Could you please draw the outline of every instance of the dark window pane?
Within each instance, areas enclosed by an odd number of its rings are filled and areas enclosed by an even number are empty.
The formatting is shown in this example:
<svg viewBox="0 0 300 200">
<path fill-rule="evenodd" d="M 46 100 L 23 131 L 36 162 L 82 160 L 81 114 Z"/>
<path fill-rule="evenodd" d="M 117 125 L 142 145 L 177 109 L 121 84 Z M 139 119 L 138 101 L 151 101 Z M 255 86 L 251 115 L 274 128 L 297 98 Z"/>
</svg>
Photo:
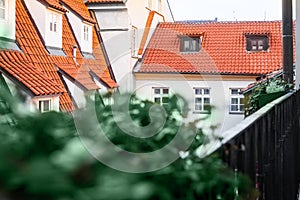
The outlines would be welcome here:
<svg viewBox="0 0 300 200">
<path fill-rule="evenodd" d="M 43 101 L 44 106 L 43 111 L 49 111 L 50 109 L 50 101 Z"/>
<path fill-rule="evenodd" d="M 210 94 L 210 90 L 208 89 L 204 89 L 204 94 L 210 95 L 208 94 Z"/>
<path fill-rule="evenodd" d="M 163 97 L 162 99 L 162 103 L 168 103 L 169 102 L 169 98 L 167 97 Z"/>
<path fill-rule="evenodd" d="M 204 98 L 204 103 L 206 104 L 210 104 L 210 98 Z"/>
<path fill-rule="evenodd" d="M 160 94 L 160 89 L 154 89 L 154 93 L 156 94 Z"/>
<path fill-rule="evenodd" d="M 245 99 L 244 98 L 240 98 L 240 104 L 245 104 Z"/>
<path fill-rule="evenodd" d="M 211 106 L 209 105 L 204 105 L 204 110 L 206 111 L 210 111 L 211 110 Z"/>
<path fill-rule="evenodd" d="M 231 92 L 232 95 L 238 95 L 239 94 L 239 90 L 237 89 L 232 89 Z"/>
<path fill-rule="evenodd" d="M 163 89 L 163 94 L 168 94 L 169 93 L 169 89 Z"/>
<path fill-rule="evenodd" d="M 5 0 L 0 0 L 0 7 L 4 8 L 5 4 Z"/>
<path fill-rule="evenodd" d="M 198 95 L 202 94 L 201 89 L 197 88 L 196 90 L 195 88 L 195 94 Z"/>
<path fill-rule="evenodd" d="M 195 110 L 201 110 L 201 105 L 197 104 L 195 106 Z"/>
<path fill-rule="evenodd" d="M 240 105 L 240 111 L 244 111 L 245 109 L 244 105 Z"/>
<path fill-rule="evenodd" d="M 231 105 L 231 111 L 238 111 L 238 105 Z"/>
<path fill-rule="evenodd" d="M 231 98 L 231 104 L 238 104 L 238 98 Z"/>
<path fill-rule="evenodd" d="M 201 104 L 202 103 L 202 99 L 200 98 L 195 98 L 195 103 L 197 104 Z"/>
<path fill-rule="evenodd" d="M 154 102 L 156 103 L 160 103 L 160 98 L 156 97 L 155 99 L 154 97 Z"/>
</svg>

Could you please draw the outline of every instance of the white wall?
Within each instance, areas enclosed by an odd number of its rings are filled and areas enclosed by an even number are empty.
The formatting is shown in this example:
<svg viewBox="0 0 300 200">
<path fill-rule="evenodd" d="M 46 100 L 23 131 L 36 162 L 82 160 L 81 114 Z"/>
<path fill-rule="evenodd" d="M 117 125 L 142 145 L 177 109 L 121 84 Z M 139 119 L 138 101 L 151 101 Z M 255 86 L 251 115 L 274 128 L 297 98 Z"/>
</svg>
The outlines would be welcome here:
<svg viewBox="0 0 300 200">
<path fill-rule="evenodd" d="M 43 100 L 51 100 L 51 110 L 55 111 L 59 111 L 59 94 L 55 95 L 34 96 L 33 97 L 27 93 L 23 90 L 22 90 L 8 77 L 3 74 L 2 74 L 6 83 L 7 83 L 8 87 L 10 91 L 13 96 L 17 95 L 17 93 L 21 93 L 22 97 L 24 101 L 22 105 L 27 109 L 32 112 L 34 112 L 38 111 L 38 101 Z M 23 111 L 26 112 L 26 110 Z"/>
<path fill-rule="evenodd" d="M 44 37 L 45 45 L 47 46 L 59 48 L 62 48 L 62 14 L 55 12 L 51 10 L 47 9 L 46 14 L 46 22 L 45 39 Z M 54 31 L 50 31 L 49 25 L 50 23 L 50 16 L 49 18 L 50 13 L 56 14 L 57 16 L 57 30 L 55 33 Z"/>
<path fill-rule="evenodd" d="M 93 27 L 89 26 L 89 39 L 91 39 L 87 42 L 88 41 L 84 41 L 84 25 L 87 25 L 87 23 L 85 23 L 76 15 L 71 11 L 69 11 L 68 10 L 67 15 L 68 18 L 74 33 L 77 40 L 78 41 L 81 48 L 81 51 L 89 53 L 92 53 L 92 28 Z M 66 7 L 65 9 L 67 9 Z"/>
<path fill-rule="evenodd" d="M 0 19 L 0 37 L 4 37 L 10 39 L 15 40 L 15 10 L 16 4 L 15 0 L 6 0 L 5 3 L 7 6 L 8 4 L 7 9 L 5 13 L 6 17 L 4 20 Z"/>
<path fill-rule="evenodd" d="M 210 95 L 211 105 L 215 106 L 215 108 L 212 112 L 211 116 L 206 120 L 202 122 L 198 125 L 210 132 L 209 127 L 212 125 L 218 125 L 218 128 L 216 132 L 218 135 L 232 127 L 245 118 L 243 114 L 229 114 L 230 98 L 230 88 L 243 88 L 253 81 L 223 81 L 221 80 L 194 81 L 182 80 L 136 80 L 136 92 L 137 96 L 143 99 L 147 99 L 153 102 L 153 87 L 169 87 L 171 91 L 182 96 L 187 100 L 189 107 L 190 111 L 188 116 L 188 120 L 193 120 L 201 118 L 208 115 L 204 114 L 199 114 L 199 112 L 194 112 L 194 87 L 206 88 L 210 88 Z"/>
<path fill-rule="evenodd" d="M 25 0 L 25 3 L 31 15 L 34 20 L 36 25 L 39 30 L 39 31 L 45 41 L 46 34 L 45 36 L 46 26 L 46 16 L 47 12 L 46 11 L 46 7 L 39 2 L 35 0 Z"/>
<path fill-rule="evenodd" d="M 75 102 L 79 108 L 81 108 L 85 107 L 86 103 L 85 95 L 84 91 L 77 86 L 66 77 L 64 75 L 63 78 L 67 86 L 69 91 L 70 91 L 72 97 L 74 98 Z"/>
</svg>

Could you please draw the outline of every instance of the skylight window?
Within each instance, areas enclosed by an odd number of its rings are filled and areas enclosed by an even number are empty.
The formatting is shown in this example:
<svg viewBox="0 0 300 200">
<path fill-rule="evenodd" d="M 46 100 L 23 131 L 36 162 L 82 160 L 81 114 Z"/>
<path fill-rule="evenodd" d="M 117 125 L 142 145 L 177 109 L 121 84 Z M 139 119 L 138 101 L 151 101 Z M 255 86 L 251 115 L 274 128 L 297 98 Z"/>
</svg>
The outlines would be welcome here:
<svg viewBox="0 0 300 200">
<path fill-rule="evenodd" d="M 199 52 L 200 50 L 201 45 L 201 41 L 200 37 L 181 37 L 180 40 L 180 52 Z"/>
<path fill-rule="evenodd" d="M 50 30 L 50 31 L 55 32 L 57 32 L 58 15 L 53 13 L 49 13 L 49 18 L 50 24 L 49 22 L 50 28 L 49 26 Z"/>
<path fill-rule="evenodd" d="M 267 51 L 269 48 L 269 40 L 267 35 L 246 35 L 246 50 L 249 51 Z"/>
</svg>

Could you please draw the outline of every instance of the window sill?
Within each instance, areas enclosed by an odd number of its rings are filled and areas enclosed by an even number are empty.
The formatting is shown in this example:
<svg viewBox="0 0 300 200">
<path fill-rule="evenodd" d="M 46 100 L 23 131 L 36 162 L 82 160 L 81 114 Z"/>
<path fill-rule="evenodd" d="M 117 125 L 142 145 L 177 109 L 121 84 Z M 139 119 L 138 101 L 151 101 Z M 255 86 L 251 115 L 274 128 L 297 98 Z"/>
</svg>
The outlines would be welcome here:
<svg viewBox="0 0 300 200">
<path fill-rule="evenodd" d="M 207 111 L 193 111 L 193 114 L 211 114 L 211 112 Z"/>
<path fill-rule="evenodd" d="M 236 115 L 244 115 L 244 111 L 230 111 L 229 114 Z"/>
</svg>

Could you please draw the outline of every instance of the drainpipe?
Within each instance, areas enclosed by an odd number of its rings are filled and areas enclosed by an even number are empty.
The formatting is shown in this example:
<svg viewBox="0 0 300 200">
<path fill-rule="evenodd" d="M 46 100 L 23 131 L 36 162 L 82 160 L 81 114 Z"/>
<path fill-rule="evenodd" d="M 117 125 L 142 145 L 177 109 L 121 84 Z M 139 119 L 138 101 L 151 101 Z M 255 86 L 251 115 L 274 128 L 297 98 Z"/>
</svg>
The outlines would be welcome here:
<svg viewBox="0 0 300 200">
<path fill-rule="evenodd" d="M 293 29 L 292 8 L 292 0 L 282 0 L 282 32 L 283 58 L 283 72 L 284 80 L 289 83 L 293 83 Z"/>
</svg>

